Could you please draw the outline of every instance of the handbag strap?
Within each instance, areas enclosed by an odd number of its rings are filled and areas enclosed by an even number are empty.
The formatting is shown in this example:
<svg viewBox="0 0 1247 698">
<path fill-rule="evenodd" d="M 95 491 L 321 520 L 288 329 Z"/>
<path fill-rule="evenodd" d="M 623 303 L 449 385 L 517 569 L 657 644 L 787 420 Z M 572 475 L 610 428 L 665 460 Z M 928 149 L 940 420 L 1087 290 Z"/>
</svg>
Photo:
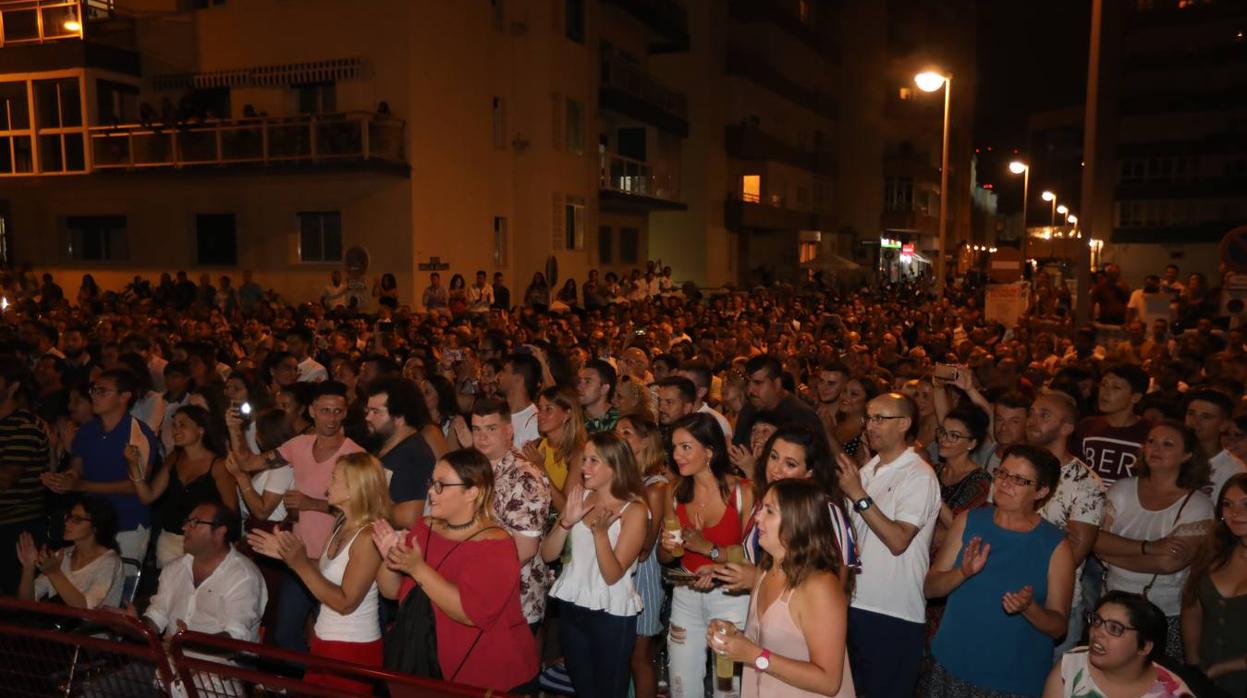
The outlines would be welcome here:
<svg viewBox="0 0 1247 698">
<path fill-rule="evenodd" d="M 1195 492 L 1193 489 L 1186 496 L 1183 500 L 1175 517 L 1174 524 L 1170 530 L 1170 534 L 1177 527 L 1183 511 Z M 1142 594 L 1145 599 L 1148 599 L 1148 594 L 1158 579 L 1159 573 L 1154 573 L 1152 577 L 1142 590 Z"/>
<path fill-rule="evenodd" d="M 483 629 L 478 627 L 478 633 L 473 642 L 448 680 L 453 682 L 462 668 L 470 657 L 475 647 L 483 635 Z M 468 538 L 458 542 L 439 562 L 435 570 L 440 570 L 441 565 L 463 544 L 473 539 L 482 533 L 494 529 L 502 530 L 497 526 L 489 526 L 478 531 Z M 429 537 L 431 537 L 432 530 L 430 526 L 429 533 Z"/>
</svg>

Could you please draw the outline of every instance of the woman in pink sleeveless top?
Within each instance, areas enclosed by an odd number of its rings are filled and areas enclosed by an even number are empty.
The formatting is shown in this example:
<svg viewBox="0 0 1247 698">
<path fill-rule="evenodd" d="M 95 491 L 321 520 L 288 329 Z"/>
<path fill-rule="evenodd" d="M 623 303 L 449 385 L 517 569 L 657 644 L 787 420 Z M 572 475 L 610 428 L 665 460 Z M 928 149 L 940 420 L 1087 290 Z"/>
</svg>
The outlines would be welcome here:
<svg viewBox="0 0 1247 698">
<path fill-rule="evenodd" d="M 810 481 L 790 479 L 773 482 L 766 491 L 756 519 L 762 553 L 758 564 L 762 574 L 752 592 L 745 632 L 725 621 L 715 620 L 707 630 L 707 641 L 713 651 L 743 665 L 741 698 L 799 698 L 809 696 L 853 697 L 855 692 L 846 651 L 847 599 L 836 575 L 841 565 L 827 509 L 827 495 Z"/>
</svg>

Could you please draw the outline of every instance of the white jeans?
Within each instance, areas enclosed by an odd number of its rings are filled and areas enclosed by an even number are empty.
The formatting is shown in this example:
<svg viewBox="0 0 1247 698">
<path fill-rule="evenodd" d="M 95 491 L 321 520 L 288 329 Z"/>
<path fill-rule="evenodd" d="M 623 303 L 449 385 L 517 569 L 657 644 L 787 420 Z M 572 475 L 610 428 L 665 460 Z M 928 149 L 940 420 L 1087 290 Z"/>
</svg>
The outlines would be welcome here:
<svg viewBox="0 0 1247 698">
<path fill-rule="evenodd" d="M 731 621 L 743 631 L 748 611 L 749 595 L 729 595 L 718 589 L 708 592 L 698 592 L 685 587 L 676 587 L 673 594 L 668 643 L 670 698 L 701 698 L 704 694 L 704 686 L 707 662 L 708 648 L 705 637 L 710 621 L 717 619 Z M 731 690 L 723 690 L 715 680 L 714 695 L 718 698 L 727 698 L 739 695 L 739 675 L 733 679 Z"/>
</svg>

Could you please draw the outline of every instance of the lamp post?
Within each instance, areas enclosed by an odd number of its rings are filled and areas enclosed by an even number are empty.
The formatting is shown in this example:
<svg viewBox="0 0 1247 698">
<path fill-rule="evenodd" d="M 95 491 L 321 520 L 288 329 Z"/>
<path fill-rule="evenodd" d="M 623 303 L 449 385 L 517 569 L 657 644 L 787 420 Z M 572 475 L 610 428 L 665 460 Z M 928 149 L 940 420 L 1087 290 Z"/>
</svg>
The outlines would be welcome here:
<svg viewBox="0 0 1247 698">
<path fill-rule="evenodd" d="M 1050 202 L 1052 210 L 1051 213 L 1051 218 L 1050 227 L 1055 227 L 1057 200 L 1056 195 L 1050 191 L 1044 191 L 1041 195 L 1042 201 Z"/>
<path fill-rule="evenodd" d="M 929 93 L 944 88 L 945 94 L 943 120 L 939 219 L 938 226 L 938 250 L 936 262 L 936 292 L 943 292 L 945 285 L 945 253 L 947 241 L 947 218 L 949 139 L 950 115 L 951 74 L 946 75 L 932 71 L 925 71 L 915 76 L 915 83 L 922 90 Z"/>
<path fill-rule="evenodd" d="M 1027 224 L 1029 177 L 1029 173 L 1030 169 L 1029 165 L 1020 161 L 1014 161 L 1009 164 L 1009 170 L 1014 174 L 1022 174 L 1024 178 L 1023 209 L 1022 210 L 1022 232 L 1019 247 L 1023 260 L 1026 260 L 1028 237 Z"/>
</svg>

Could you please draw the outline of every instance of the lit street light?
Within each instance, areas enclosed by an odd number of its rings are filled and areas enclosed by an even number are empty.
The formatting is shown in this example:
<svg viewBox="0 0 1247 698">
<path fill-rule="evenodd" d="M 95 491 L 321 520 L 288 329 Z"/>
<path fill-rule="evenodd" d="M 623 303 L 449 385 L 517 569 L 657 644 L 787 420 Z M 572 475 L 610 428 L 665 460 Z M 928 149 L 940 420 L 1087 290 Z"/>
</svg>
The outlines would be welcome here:
<svg viewBox="0 0 1247 698">
<path fill-rule="evenodd" d="M 1067 206 L 1063 205 L 1056 206 L 1056 212 L 1061 215 L 1064 216 L 1070 212 Z"/>
<path fill-rule="evenodd" d="M 1057 199 L 1055 193 L 1048 191 L 1044 191 L 1041 195 L 1042 201 L 1050 202 L 1052 208 L 1050 226 L 1055 227 Z"/>
<path fill-rule="evenodd" d="M 1027 213 L 1029 178 L 1029 165 L 1019 161 L 1014 161 L 1009 164 L 1009 170 L 1014 174 L 1023 174 L 1024 178 L 1023 208 L 1022 215 L 1022 234 L 1019 246 L 1022 258 L 1026 260 L 1028 238 L 1027 225 Z"/>
<path fill-rule="evenodd" d="M 951 74 L 947 75 L 932 71 L 925 71 L 915 76 L 914 80 L 918 88 L 928 93 L 938 91 L 942 86 L 945 91 L 943 125 L 941 166 L 940 207 L 938 229 L 938 252 L 936 262 L 936 290 L 941 293 L 945 286 L 945 252 L 947 241 L 947 211 L 950 110 L 951 88 Z"/>
</svg>

